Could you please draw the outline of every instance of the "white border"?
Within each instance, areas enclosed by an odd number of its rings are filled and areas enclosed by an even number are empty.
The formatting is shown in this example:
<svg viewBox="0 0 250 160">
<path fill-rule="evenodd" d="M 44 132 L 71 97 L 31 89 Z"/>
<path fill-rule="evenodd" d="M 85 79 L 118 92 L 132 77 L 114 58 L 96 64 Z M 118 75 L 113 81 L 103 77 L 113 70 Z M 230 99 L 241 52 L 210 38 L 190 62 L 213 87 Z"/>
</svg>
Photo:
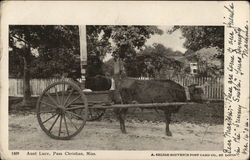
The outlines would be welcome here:
<svg viewBox="0 0 250 160">
<path fill-rule="evenodd" d="M 224 6 L 231 2 L 216 1 L 196 2 L 172 2 L 174 1 L 166 2 L 161 1 L 155 2 L 146 1 L 142 2 L 123 1 L 117 2 L 113 1 L 107 2 L 83 2 L 75 1 L 71 2 L 51 1 L 38 2 L 30 1 L 8 1 L 2 3 L 1 14 L 1 48 L 1 72 L 1 104 L 0 111 L 1 129 L 0 127 L 1 142 L 0 151 L 3 152 L 5 157 L 11 157 L 10 153 L 8 150 L 8 25 L 13 24 L 57 24 L 64 25 L 68 24 L 75 25 L 89 25 L 100 24 L 125 25 L 123 24 L 132 25 L 134 24 L 139 25 L 223 25 L 225 12 Z M 151 151 L 94 151 L 99 154 L 93 158 L 96 159 L 164 159 L 180 159 L 180 157 L 151 157 L 150 156 Z M 237 10 L 238 19 L 240 24 L 242 19 L 249 19 L 249 4 L 246 2 L 232 2 L 241 9 Z M 223 152 L 197 151 L 173 151 L 169 152 L 165 151 L 157 151 L 157 153 L 214 153 L 218 154 Z M 249 108 L 249 90 L 243 92 L 246 97 L 242 99 Z M 33 159 L 35 157 L 27 157 L 25 151 L 20 151 L 20 155 L 18 158 Z M 249 62 L 247 61 L 244 68 L 247 72 L 245 76 L 249 75 Z M 80 157 L 67 157 L 47 157 L 50 159 L 52 158 L 67 159 Z M 213 157 L 200 157 L 200 156 L 195 159 L 210 159 Z M 185 159 L 190 159 L 190 157 L 181 157 Z M 37 156 L 38 159 L 46 158 Z M 220 159 L 223 157 L 212 158 L 215 159 Z M 250 82 L 246 80 L 244 83 Z M 243 85 L 249 86 L 247 83 Z M 84 159 L 88 159 L 88 157 L 84 157 Z M 17 156 L 12 158 L 17 159 Z"/>
</svg>

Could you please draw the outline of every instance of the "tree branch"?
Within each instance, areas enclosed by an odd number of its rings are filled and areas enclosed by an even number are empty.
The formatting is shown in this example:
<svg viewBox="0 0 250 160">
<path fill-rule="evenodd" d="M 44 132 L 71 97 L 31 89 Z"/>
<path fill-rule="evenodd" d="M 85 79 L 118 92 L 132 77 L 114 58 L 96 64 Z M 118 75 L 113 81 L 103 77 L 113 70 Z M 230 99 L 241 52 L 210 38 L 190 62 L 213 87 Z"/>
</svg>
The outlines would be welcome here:
<svg viewBox="0 0 250 160">
<path fill-rule="evenodd" d="M 27 41 L 14 35 L 11 37 L 13 37 L 27 44 L 29 44 Z"/>
</svg>

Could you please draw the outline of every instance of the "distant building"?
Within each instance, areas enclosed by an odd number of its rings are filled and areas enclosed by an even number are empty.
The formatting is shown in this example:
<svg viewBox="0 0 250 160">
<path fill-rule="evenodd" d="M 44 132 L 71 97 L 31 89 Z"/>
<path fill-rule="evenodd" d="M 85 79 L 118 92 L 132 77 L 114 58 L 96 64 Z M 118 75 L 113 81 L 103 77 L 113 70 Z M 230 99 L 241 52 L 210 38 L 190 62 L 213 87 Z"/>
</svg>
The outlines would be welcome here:
<svg viewBox="0 0 250 160">
<path fill-rule="evenodd" d="M 198 63 L 190 63 L 190 74 L 195 75 L 199 74 L 198 73 Z"/>
</svg>

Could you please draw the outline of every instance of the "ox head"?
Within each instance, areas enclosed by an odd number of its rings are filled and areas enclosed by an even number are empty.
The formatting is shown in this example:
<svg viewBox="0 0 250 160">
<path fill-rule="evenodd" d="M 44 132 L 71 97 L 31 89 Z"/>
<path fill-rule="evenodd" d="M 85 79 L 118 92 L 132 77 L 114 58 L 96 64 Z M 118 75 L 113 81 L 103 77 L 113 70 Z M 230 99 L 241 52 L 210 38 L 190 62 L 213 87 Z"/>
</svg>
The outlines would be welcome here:
<svg viewBox="0 0 250 160">
<path fill-rule="evenodd" d="M 190 101 L 195 102 L 202 102 L 206 99 L 205 96 L 204 91 L 205 87 L 207 84 L 200 85 L 196 84 L 191 84 L 193 85 L 188 86 L 189 97 Z"/>
</svg>

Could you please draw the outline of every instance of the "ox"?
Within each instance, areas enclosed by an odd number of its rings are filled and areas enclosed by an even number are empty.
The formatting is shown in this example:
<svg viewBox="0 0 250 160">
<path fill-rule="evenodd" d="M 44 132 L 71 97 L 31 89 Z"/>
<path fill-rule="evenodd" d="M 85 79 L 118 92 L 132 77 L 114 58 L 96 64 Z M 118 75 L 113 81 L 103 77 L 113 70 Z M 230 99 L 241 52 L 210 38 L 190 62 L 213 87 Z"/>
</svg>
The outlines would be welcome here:
<svg viewBox="0 0 250 160">
<path fill-rule="evenodd" d="M 169 80 L 139 80 L 126 78 L 119 81 L 118 85 L 118 89 L 114 91 L 113 98 L 114 102 L 119 104 L 120 103 L 126 104 L 141 103 L 153 103 L 176 102 L 184 102 L 188 101 L 188 95 L 191 102 L 201 102 L 204 98 L 204 93 L 201 87 L 199 87 L 196 85 L 192 85 L 185 89 L 184 87 L 173 81 Z M 172 136 L 169 126 L 171 119 L 171 114 L 178 112 L 181 106 L 167 106 L 165 107 L 159 107 L 158 109 L 164 110 L 166 128 L 165 131 L 167 136 Z M 125 122 L 125 118 L 128 108 L 118 108 L 114 110 L 119 120 L 122 133 L 126 133 Z"/>
<path fill-rule="evenodd" d="M 117 104 L 123 104 L 146 103 L 154 103 L 177 102 L 185 102 L 189 101 L 196 102 L 202 102 L 204 99 L 204 93 L 202 87 L 195 84 L 191 85 L 186 88 L 173 81 L 169 80 L 139 80 L 131 78 L 125 78 L 118 80 L 116 80 L 117 84 L 117 88 L 111 95 L 111 100 Z M 111 86 L 111 79 L 105 76 L 98 75 L 94 77 L 90 77 L 86 79 L 86 87 L 94 91 L 100 91 L 109 90 Z M 165 131 L 167 136 L 172 136 L 169 126 L 171 119 L 171 113 L 177 113 L 181 106 L 167 106 L 165 107 L 160 107 L 156 108 L 164 111 L 166 127 Z M 114 110 L 120 123 L 120 128 L 122 133 L 126 133 L 125 123 L 125 119 L 128 108 L 115 108 Z"/>
</svg>

